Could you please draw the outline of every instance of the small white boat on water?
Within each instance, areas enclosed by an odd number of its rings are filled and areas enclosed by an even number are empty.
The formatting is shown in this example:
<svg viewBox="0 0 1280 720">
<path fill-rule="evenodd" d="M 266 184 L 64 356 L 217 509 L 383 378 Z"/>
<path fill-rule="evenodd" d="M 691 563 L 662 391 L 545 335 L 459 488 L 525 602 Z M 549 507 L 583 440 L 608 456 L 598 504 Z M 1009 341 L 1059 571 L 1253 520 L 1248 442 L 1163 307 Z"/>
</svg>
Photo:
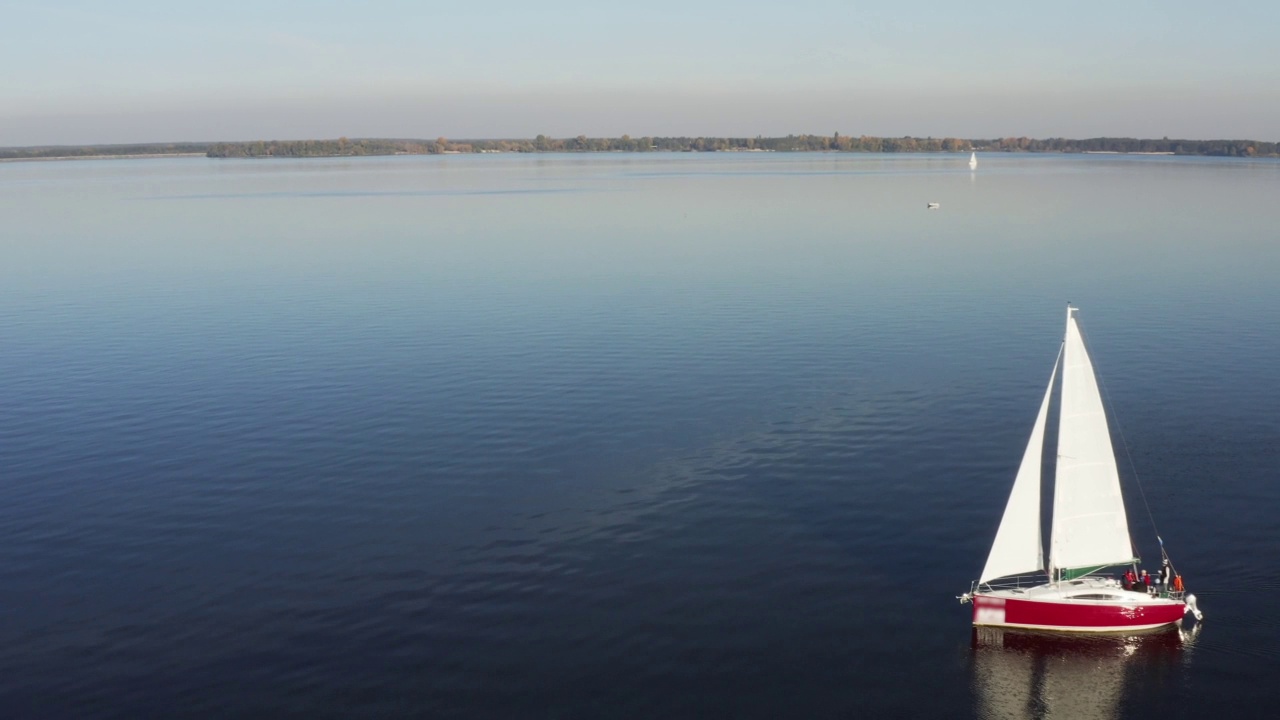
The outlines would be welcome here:
<svg viewBox="0 0 1280 720">
<path fill-rule="evenodd" d="M 976 152 L 971 152 L 971 156 L 969 160 L 968 165 L 971 170 L 975 170 L 977 166 Z"/>
<path fill-rule="evenodd" d="M 926 204 L 928 209 L 932 210 L 940 208 L 940 203 L 934 202 L 930 202 Z"/>
</svg>

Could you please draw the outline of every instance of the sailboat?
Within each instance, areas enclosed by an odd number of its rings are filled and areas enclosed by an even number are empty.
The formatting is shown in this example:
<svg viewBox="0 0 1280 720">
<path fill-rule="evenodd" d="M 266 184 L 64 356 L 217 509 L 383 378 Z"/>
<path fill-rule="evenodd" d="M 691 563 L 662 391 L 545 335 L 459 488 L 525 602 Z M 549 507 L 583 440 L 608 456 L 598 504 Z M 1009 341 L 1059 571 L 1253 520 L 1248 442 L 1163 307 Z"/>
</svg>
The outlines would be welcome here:
<svg viewBox="0 0 1280 720">
<path fill-rule="evenodd" d="M 971 156 L 969 160 L 968 165 L 971 170 L 975 170 L 977 166 L 976 152 L 971 152 Z"/>
<path fill-rule="evenodd" d="M 1174 576 L 1170 565 L 1170 587 L 1153 594 L 1140 586 L 1132 590 L 1101 571 L 1122 566 L 1136 567 L 1138 559 L 1132 546 L 1113 448 L 1095 374 L 1077 320 L 1077 308 L 1068 305 L 1065 335 L 984 569 L 968 593 L 958 596 L 962 603 L 973 603 L 973 625 L 1078 632 L 1121 632 L 1151 629 L 1180 622 L 1186 612 L 1203 619 L 1194 595 L 1185 593 L 1181 576 Z M 1040 485 L 1046 419 L 1060 363 L 1062 368 L 1050 549 L 1046 565 L 1042 546 Z M 1160 540 L 1162 558 L 1169 561 Z"/>
</svg>

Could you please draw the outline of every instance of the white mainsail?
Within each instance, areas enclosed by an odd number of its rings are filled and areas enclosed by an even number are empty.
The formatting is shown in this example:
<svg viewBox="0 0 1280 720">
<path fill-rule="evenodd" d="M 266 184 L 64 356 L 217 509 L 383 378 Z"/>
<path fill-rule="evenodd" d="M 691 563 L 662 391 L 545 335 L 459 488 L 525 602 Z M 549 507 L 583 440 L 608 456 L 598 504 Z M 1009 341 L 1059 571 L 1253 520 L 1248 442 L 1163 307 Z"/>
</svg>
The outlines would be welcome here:
<svg viewBox="0 0 1280 720">
<path fill-rule="evenodd" d="M 971 157 L 968 164 L 971 170 L 976 169 L 977 165 L 976 152 L 971 152 Z"/>
<path fill-rule="evenodd" d="M 992 547 L 979 581 L 985 583 L 992 579 L 1026 573 L 1040 572 L 1044 569 L 1040 515 L 1040 496 L 1042 453 L 1048 408 L 1061 354 L 1061 350 L 1055 363 L 1020 466 Z"/>
<path fill-rule="evenodd" d="M 1069 308 L 1063 354 L 1063 373 L 1050 554 L 1050 570 L 1091 568 L 1130 563 L 1134 557 L 1113 449 L 1095 375 L 1075 318 L 1076 308 Z"/>
</svg>

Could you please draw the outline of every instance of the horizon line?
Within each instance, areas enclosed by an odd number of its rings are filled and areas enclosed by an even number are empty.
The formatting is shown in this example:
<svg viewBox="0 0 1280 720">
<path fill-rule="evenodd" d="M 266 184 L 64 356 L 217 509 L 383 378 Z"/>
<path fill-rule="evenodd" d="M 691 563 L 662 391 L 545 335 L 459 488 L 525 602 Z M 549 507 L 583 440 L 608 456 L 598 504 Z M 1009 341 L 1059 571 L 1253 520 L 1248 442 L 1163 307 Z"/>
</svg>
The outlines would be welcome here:
<svg viewBox="0 0 1280 720">
<path fill-rule="evenodd" d="M 1267 143 L 1280 142 L 1241 137 L 1144 137 L 1120 135 L 1098 135 L 1087 137 L 1004 135 L 966 137 L 955 135 L 857 135 L 834 132 L 830 133 L 792 133 L 785 135 L 741 135 L 691 134 L 635 135 L 627 133 L 615 136 L 582 134 L 559 137 L 541 134 L 523 137 L 512 136 L 498 137 L 455 136 L 451 142 L 474 142 L 531 141 L 541 137 L 551 140 L 570 140 L 581 137 L 592 139 L 650 138 L 655 139 L 776 139 L 810 137 L 835 137 L 889 139 L 980 141 L 986 142 L 1006 140 L 1055 141 L 1081 142 L 1103 140 L 1147 141 L 1154 142 L 1246 142 Z M 54 143 L 30 145 L 0 145 L 0 149 L 9 151 L 64 148 L 114 148 L 148 146 L 234 144 L 242 143 L 279 142 L 336 141 L 343 139 L 361 141 L 435 142 L 443 137 L 348 136 L 341 135 L 333 137 L 258 137 L 250 139 L 190 140 L 174 140 L 98 143 Z"/>
</svg>

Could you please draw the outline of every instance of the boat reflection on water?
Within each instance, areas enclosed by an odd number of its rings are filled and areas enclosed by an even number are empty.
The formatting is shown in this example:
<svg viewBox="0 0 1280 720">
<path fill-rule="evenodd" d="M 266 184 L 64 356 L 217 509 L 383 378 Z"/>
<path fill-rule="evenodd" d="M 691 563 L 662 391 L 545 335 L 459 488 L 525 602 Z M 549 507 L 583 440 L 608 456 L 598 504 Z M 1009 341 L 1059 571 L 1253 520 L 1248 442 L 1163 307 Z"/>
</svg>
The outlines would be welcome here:
<svg viewBox="0 0 1280 720">
<path fill-rule="evenodd" d="M 1176 626 L 1142 634 L 1078 636 L 1028 632 L 991 627 L 973 628 L 973 686 L 979 717 L 991 719 L 1010 718 L 1119 718 L 1125 705 L 1142 704 L 1144 696 L 1159 692 L 1188 661 L 1201 625 L 1197 623 L 1186 631 Z"/>
</svg>

